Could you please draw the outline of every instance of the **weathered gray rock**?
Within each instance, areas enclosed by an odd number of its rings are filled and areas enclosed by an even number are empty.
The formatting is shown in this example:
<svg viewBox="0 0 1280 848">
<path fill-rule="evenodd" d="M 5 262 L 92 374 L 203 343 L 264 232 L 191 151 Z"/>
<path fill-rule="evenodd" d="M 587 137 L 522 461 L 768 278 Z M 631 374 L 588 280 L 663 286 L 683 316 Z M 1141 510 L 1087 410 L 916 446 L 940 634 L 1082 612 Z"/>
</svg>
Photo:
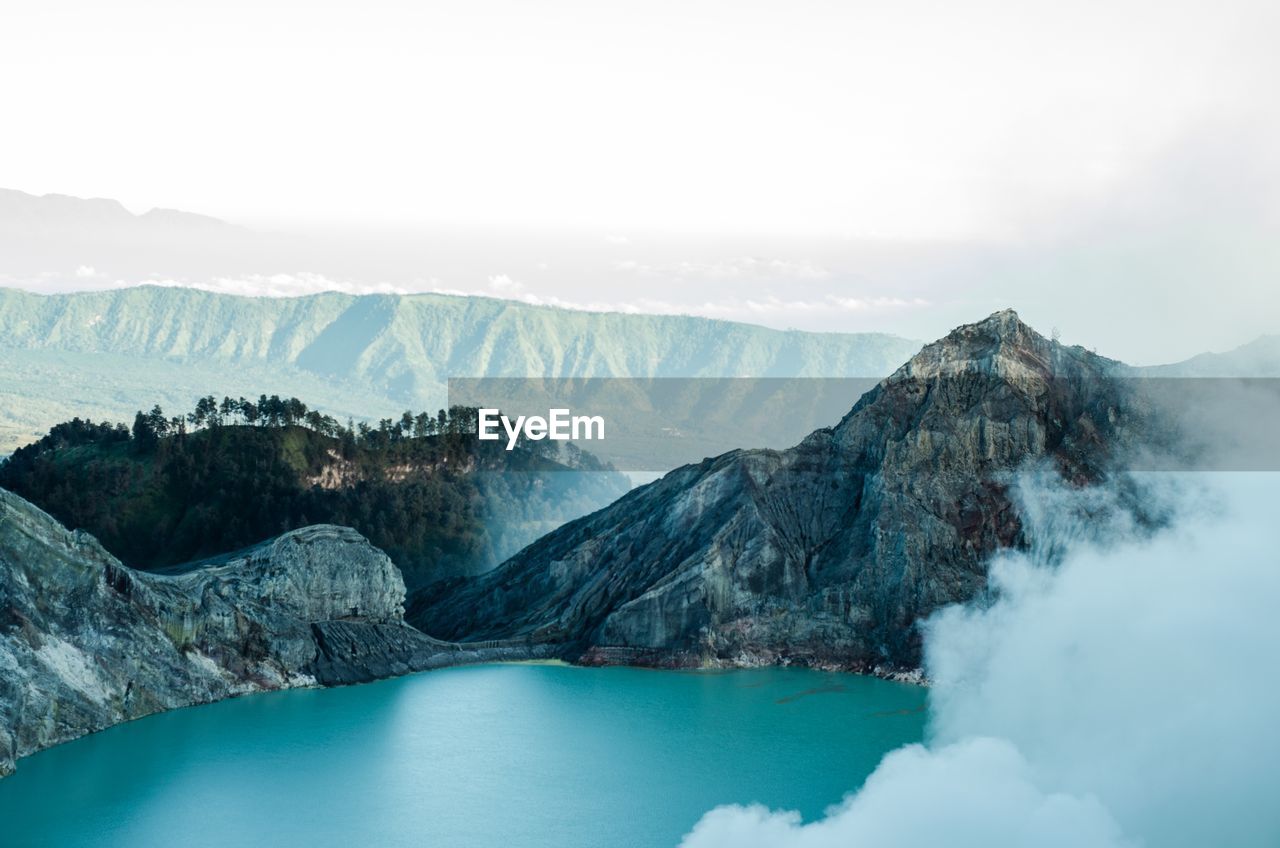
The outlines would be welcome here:
<svg viewBox="0 0 1280 848">
<path fill-rule="evenodd" d="M 251 549 L 167 575 L 140 573 L 122 565 L 87 534 L 67 531 L 50 516 L 9 492 L 0 489 L 0 776 L 13 770 L 15 759 L 53 744 L 155 712 L 251 692 L 309 685 L 357 682 L 478 657 L 432 640 L 403 623 L 404 582 L 391 560 L 352 529 L 322 525 L 294 531 Z"/>
<path fill-rule="evenodd" d="M 435 636 L 459 640 L 521 637 L 569 646 L 566 654 L 582 661 L 669 664 L 793 662 L 866 670 L 880 666 L 907 668 L 919 663 L 917 621 L 941 605 L 970 598 L 985 587 L 988 555 L 1000 547 L 1023 544 L 1021 520 L 1007 489 L 1011 472 L 1033 462 L 1049 465 L 1077 484 L 1102 476 L 1133 420 L 1133 405 L 1113 361 L 1042 338 L 1007 310 L 956 331 L 925 349 L 862 398 L 837 426 L 817 431 L 787 451 L 737 451 L 677 470 L 604 509 L 553 532 L 487 575 L 430 588 L 412 598 L 408 619 Z"/>
</svg>

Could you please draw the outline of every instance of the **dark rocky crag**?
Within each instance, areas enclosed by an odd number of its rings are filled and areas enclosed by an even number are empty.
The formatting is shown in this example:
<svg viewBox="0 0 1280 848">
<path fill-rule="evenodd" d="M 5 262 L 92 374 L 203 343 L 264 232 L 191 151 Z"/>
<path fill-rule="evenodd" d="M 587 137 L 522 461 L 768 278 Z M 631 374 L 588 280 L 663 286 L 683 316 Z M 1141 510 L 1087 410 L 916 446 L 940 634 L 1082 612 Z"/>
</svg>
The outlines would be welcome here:
<svg viewBox="0 0 1280 848">
<path fill-rule="evenodd" d="M 304 527 L 247 550 L 164 575 L 143 573 L 124 566 L 87 533 L 68 531 L 47 514 L 13 494 L 0 489 L 0 777 L 12 771 L 16 759 L 43 748 L 155 712 L 257 691 L 358 682 L 460 662 L 531 655 L 522 646 L 473 646 L 465 650 L 434 641 L 404 623 L 404 579 L 388 557 L 353 530 L 329 525 Z"/>
<path fill-rule="evenodd" d="M 736 451 L 677 470 L 604 509 L 551 533 L 485 576 L 438 585 L 412 597 L 408 619 L 437 637 L 464 640 L 518 637 L 561 646 L 565 656 L 579 661 L 674 665 L 793 662 L 858 670 L 915 668 L 919 662 L 918 620 L 942 605 L 972 598 L 985 588 L 987 560 L 996 549 L 1025 544 L 1020 516 L 1008 488 L 1012 473 L 1032 463 L 1051 467 L 1077 485 L 1101 479 L 1133 423 L 1135 412 L 1113 361 L 1043 338 L 1005 310 L 930 345 L 862 398 L 838 425 L 816 432 L 786 451 Z"/>
</svg>

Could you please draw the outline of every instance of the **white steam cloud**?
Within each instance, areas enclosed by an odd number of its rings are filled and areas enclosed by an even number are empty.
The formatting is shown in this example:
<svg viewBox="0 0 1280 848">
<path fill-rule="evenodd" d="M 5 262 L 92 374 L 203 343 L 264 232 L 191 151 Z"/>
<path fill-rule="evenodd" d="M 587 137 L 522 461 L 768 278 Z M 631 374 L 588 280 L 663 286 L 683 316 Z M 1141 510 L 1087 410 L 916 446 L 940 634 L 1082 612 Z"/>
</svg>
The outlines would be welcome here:
<svg viewBox="0 0 1280 848">
<path fill-rule="evenodd" d="M 926 665 L 932 680 L 930 741 L 890 753 L 863 786 L 819 821 L 804 824 L 797 814 L 754 807 L 723 807 L 708 813 L 686 837 L 682 848 L 784 848 L 960 846 L 1272 846 L 1280 843 L 1280 809 L 1274 802 L 1280 783 L 1280 682 L 1274 670 L 1280 641 L 1280 567 L 1275 528 L 1280 525 L 1280 474 L 1214 475 L 1207 491 L 1201 480 L 1173 491 L 1169 475 L 1145 475 L 1151 496 L 1178 509 L 1174 527 L 1152 534 L 1099 518 L 1098 490 L 1082 495 L 1057 486 L 1025 485 L 1021 496 L 1040 545 L 1028 554 L 1000 556 L 990 569 L 994 601 L 947 608 L 926 627 Z"/>
</svg>

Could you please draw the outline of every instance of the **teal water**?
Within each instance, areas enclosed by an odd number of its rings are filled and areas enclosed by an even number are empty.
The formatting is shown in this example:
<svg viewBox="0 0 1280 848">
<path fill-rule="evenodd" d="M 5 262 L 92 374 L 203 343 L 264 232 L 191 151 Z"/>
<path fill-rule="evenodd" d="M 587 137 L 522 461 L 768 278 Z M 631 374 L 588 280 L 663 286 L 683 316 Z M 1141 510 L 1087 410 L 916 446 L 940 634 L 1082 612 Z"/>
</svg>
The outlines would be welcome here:
<svg viewBox="0 0 1280 848">
<path fill-rule="evenodd" d="M 690 673 L 515 664 L 464 667 L 353 687 L 263 694 L 149 717 L 22 759 L 14 776 L 0 781 L 0 844 L 7 846 L 441 846 L 445 848 L 600 848 L 604 846 L 674 846 L 704 812 L 719 804 L 758 802 L 815 817 L 863 781 L 887 751 L 923 736 L 925 691 L 918 687 L 849 675 L 782 669 Z"/>
</svg>

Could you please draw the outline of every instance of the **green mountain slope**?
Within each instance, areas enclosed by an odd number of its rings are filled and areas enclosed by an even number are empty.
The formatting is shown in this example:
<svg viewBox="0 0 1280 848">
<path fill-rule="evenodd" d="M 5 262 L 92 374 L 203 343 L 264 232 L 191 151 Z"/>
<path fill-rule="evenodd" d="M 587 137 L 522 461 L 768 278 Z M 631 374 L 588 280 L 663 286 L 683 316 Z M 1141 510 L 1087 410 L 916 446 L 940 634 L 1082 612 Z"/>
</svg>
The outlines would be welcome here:
<svg viewBox="0 0 1280 848">
<path fill-rule="evenodd" d="M 305 397 L 332 415 L 375 419 L 413 408 L 436 408 L 446 403 L 446 383 L 450 377 L 739 377 L 881 377 L 920 347 L 915 342 L 884 334 L 830 334 L 784 331 L 695 317 L 579 312 L 494 299 L 431 294 L 356 296 L 332 293 L 296 298 L 249 298 L 188 289 L 147 286 L 100 292 L 45 295 L 0 288 L 0 431 L 0 453 L 29 441 L 68 415 L 121 418 L 160 399 L 184 408 L 205 392 L 235 396 L 263 391 Z M 183 394 L 187 382 L 200 386 L 194 394 Z"/>
</svg>

